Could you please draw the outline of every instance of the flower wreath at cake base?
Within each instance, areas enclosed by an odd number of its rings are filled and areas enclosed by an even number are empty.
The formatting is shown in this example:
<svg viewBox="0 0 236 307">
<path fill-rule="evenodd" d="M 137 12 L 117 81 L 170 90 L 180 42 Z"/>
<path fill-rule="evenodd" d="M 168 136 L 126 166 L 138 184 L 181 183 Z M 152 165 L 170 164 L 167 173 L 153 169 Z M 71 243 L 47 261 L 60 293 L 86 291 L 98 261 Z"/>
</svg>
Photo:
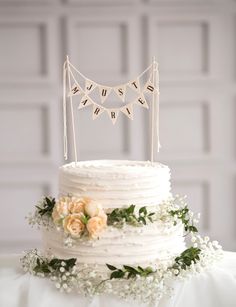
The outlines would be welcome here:
<svg viewBox="0 0 236 307">
<path fill-rule="evenodd" d="M 94 201 L 87 198 L 68 197 L 62 197 L 57 201 L 52 198 L 46 197 L 37 205 L 34 214 L 28 217 L 30 224 L 48 228 L 52 227 L 64 233 L 64 244 L 71 247 L 76 240 L 97 240 L 109 226 L 121 228 L 130 225 L 134 227 L 143 227 L 150 223 L 161 222 L 171 226 L 182 223 L 185 231 L 185 236 L 189 235 L 192 246 L 189 247 L 177 256 L 172 259 L 153 264 L 149 266 L 129 265 L 115 266 L 111 263 L 104 265 L 79 264 L 76 258 L 66 259 L 59 259 L 50 253 L 42 253 L 35 249 L 26 252 L 21 259 L 23 270 L 36 276 L 50 279 L 61 292 L 75 292 L 88 297 L 104 294 L 114 294 L 125 300 L 135 300 L 152 305 L 159 301 L 164 295 L 171 295 L 172 289 L 171 283 L 175 280 L 182 280 L 207 270 L 213 266 L 223 255 L 221 246 L 215 241 L 211 242 L 208 237 L 202 238 L 198 233 L 196 225 L 198 221 L 188 207 L 185 199 L 178 196 L 162 203 L 153 211 L 149 212 L 145 206 L 138 209 L 133 205 L 127 208 L 116 209 L 109 213 L 105 213 L 101 206 Z"/>
</svg>

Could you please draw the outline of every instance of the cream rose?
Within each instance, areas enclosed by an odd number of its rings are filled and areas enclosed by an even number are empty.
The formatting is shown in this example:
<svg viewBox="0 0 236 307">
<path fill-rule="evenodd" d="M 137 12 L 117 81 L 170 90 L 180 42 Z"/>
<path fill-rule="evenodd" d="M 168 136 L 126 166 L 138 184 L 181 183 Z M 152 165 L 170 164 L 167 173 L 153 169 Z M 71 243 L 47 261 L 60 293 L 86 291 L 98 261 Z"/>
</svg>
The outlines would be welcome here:
<svg viewBox="0 0 236 307">
<path fill-rule="evenodd" d="M 53 209 L 52 216 L 54 223 L 57 223 L 66 216 L 69 214 L 68 209 L 66 197 L 61 197 L 55 205 Z"/>
<path fill-rule="evenodd" d="M 84 231 L 85 227 L 85 226 L 81 220 L 81 213 L 77 214 L 72 214 L 67 216 L 63 221 L 63 225 L 65 232 L 69 234 L 74 238 L 79 238 L 82 232 Z"/>
<path fill-rule="evenodd" d="M 52 216 L 54 223 L 58 224 L 59 222 L 69 214 L 84 213 L 84 207 L 90 200 L 87 198 L 80 198 L 65 196 L 61 197 L 60 197 L 55 206 L 53 210 Z"/>
<path fill-rule="evenodd" d="M 99 236 L 99 235 L 106 226 L 106 219 L 105 221 L 104 217 L 96 216 L 91 218 L 90 218 L 87 223 L 86 226 L 89 233 L 89 236 L 94 239 L 98 238 Z"/>
<path fill-rule="evenodd" d="M 72 197 L 68 204 L 68 209 L 71 214 L 78 213 L 82 213 L 80 212 L 84 213 L 84 209 L 85 205 L 89 202 L 89 199 L 87 198 L 78 198 Z"/>
<path fill-rule="evenodd" d="M 99 217 L 103 220 L 106 225 L 107 223 L 107 216 L 103 210 L 99 212 L 98 217 Z"/>
<path fill-rule="evenodd" d="M 93 217 L 97 216 L 103 212 L 103 210 L 101 204 L 93 200 L 88 201 L 84 208 L 86 213 L 91 217 Z"/>
</svg>

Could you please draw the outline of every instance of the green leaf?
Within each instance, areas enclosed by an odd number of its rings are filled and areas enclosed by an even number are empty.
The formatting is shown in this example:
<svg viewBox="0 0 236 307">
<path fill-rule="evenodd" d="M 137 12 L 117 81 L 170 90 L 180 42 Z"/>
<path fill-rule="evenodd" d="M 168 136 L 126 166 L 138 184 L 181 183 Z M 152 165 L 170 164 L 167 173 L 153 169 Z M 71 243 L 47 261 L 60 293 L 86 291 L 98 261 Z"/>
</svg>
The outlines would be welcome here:
<svg viewBox="0 0 236 307">
<path fill-rule="evenodd" d="M 133 214 L 134 213 L 135 205 L 132 205 L 126 209 L 126 212 L 129 214 Z"/>
<path fill-rule="evenodd" d="M 62 262 L 66 263 L 64 267 L 67 271 L 74 266 L 76 262 L 76 258 L 64 259 L 62 259 L 54 258 L 49 261 L 46 259 L 41 258 L 37 258 L 36 262 L 37 264 L 34 268 L 33 270 L 37 273 L 41 273 L 48 274 L 54 272 L 58 272 L 61 266 L 62 266 Z"/>
<path fill-rule="evenodd" d="M 67 265 L 71 267 L 73 267 L 76 263 L 77 259 L 75 258 L 69 258 L 71 259 L 64 260 L 62 261 L 66 262 Z"/>
<path fill-rule="evenodd" d="M 49 267 L 47 263 L 44 261 L 41 263 L 38 257 L 37 259 L 37 264 L 34 268 L 33 270 L 37 273 L 43 273 L 47 274 L 51 272 Z"/>
<path fill-rule="evenodd" d="M 124 277 L 125 276 L 125 272 L 121 271 L 123 270 L 117 270 L 119 271 L 115 271 L 111 274 L 110 279 L 114 279 L 112 278 L 116 279 L 119 279 Z"/>
<path fill-rule="evenodd" d="M 52 198 L 46 197 L 43 199 L 42 206 L 43 207 L 37 206 L 36 207 L 38 210 L 38 212 L 41 216 L 46 215 L 51 216 L 53 209 L 56 203 L 55 198 Z"/>
<path fill-rule="evenodd" d="M 123 266 L 126 271 L 129 272 L 133 273 L 134 274 L 138 274 L 139 272 L 134 268 L 130 266 L 125 265 Z"/>
<path fill-rule="evenodd" d="M 133 278 L 136 276 L 131 272 L 129 272 L 127 276 L 128 279 Z"/>
<path fill-rule="evenodd" d="M 145 206 L 143 208 L 142 206 L 139 210 L 139 214 L 145 213 L 143 214 L 146 215 L 147 215 L 147 210 Z"/>
<path fill-rule="evenodd" d="M 192 232 L 198 232 L 198 230 L 195 226 L 191 225 L 193 226 L 189 226 L 189 231 Z"/>
<path fill-rule="evenodd" d="M 141 216 L 139 217 L 139 221 L 143 223 L 145 226 L 147 224 L 145 218 Z"/>
<path fill-rule="evenodd" d="M 142 267 L 138 266 L 139 271 L 144 272 L 144 269 Z"/>
<path fill-rule="evenodd" d="M 145 271 L 148 273 L 153 273 L 153 270 L 150 266 L 146 268 Z"/>
<path fill-rule="evenodd" d="M 145 225 L 147 224 L 147 221 L 153 222 L 151 216 L 155 214 L 154 211 L 152 214 L 152 212 L 148 214 L 146 207 L 141 207 L 139 210 L 138 214 L 135 213 L 135 205 L 132 205 L 127 208 L 118 209 L 118 208 L 113 210 L 112 212 L 107 214 L 108 218 L 107 222 L 109 226 L 110 225 L 113 225 L 117 227 L 120 227 L 125 223 L 129 224 L 133 226 L 140 226 L 141 223 Z"/>
<path fill-rule="evenodd" d="M 82 222 L 83 223 L 86 225 L 88 223 L 88 219 L 85 215 L 81 215 L 80 219 Z"/>
<path fill-rule="evenodd" d="M 50 267 L 51 266 L 54 266 L 55 264 L 59 264 L 57 263 L 61 261 L 60 260 L 56 258 L 55 258 L 53 259 L 49 262 Z"/>
<path fill-rule="evenodd" d="M 65 264 L 65 270 L 69 271 L 72 267 L 73 268 L 76 262 L 76 258 L 64 259 L 59 259 L 55 258 L 53 259 L 49 262 L 49 266 L 51 267 L 55 270 L 59 270 L 62 265 L 62 262 L 66 263 Z"/>
<path fill-rule="evenodd" d="M 199 256 L 201 251 L 199 248 L 190 247 L 181 253 L 180 256 L 176 257 L 175 260 L 175 265 L 173 265 L 173 266 L 175 269 L 177 264 L 177 269 L 179 264 L 180 268 L 185 270 L 187 267 L 191 265 L 192 261 L 195 263 L 197 263 L 195 262 L 201 258 Z"/>
<path fill-rule="evenodd" d="M 117 270 L 117 268 L 115 266 L 108 264 L 105 265 L 109 268 L 108 269 L 112 271 Z"/>
<path fill-rule="evenodd" d="M 136 267 L 132 267 L 128 265 L 123 265 L 123 270 L 121 269 L 117 269 L 116 267 L 107 264 L 108 268 L 113 271 L 110 276 L 110 279 L 117 278 L 115 279 L 122 278 L 127 279 L 134 278 L 139 275 L 140 276 L 146 277 L 147 276 L 150 274 L 154 273 L 153 269 L 151 267 L 143 268 L 140 266 Z"/>
<path fill-rule="evenodd" d="M 41 268 L 43 273 L 50 273 L 51 272 L 48 266 L 49 265 L 44 264 L 44 266 L 43 264 Z"/>
</svg>

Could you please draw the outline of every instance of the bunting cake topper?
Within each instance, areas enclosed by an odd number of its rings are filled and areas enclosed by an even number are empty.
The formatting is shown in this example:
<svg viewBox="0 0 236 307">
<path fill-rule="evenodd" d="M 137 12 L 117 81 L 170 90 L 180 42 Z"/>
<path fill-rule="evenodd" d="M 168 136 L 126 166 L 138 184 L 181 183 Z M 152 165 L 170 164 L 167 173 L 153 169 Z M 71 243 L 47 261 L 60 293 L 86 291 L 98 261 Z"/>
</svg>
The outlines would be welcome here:
<svg viewBox="0 0 236 307">
<path fill-rule="evenodd" d="M 100 84 L 86 77 L 69 61 L 68 55 L 63 66 L 63 107 L 64 129 L 64 156 L 66 160 L 68 155 L 67 136 L 67 101 L 70 105 L 71 121 L 73 140 L 74 153 L 75 163 L 78 159 L 76 145 L 76 139 L 73 104 L 73 100 L 76 100 L 78 104 L 78 110 L 88 107 L 91 108 L 91 118 L 94 120 L 104 113 L 106 113 L 113 124 L 115 124 L 120 113 L 122 113 L 129 119 L 133 120 L 134 116 L 134 105 L 136 105 L 151 110 L 151 150 L 150 148 L 151 155 L 150 160 L 153 161 L 155 151 L 159 152 L 160 145 L 159 140 L 159 82 L 158 65 L 154 57 L 152 64 L 148 67 L 137 77 L 123 84 L 114 86 L 109 86 Z M 115 93 L 122 103 L 122 105 L 118 107 L 111 107 L 107 106 L 108 97 L 112 94 L 110 93 Z M 131 101 L 127 99 L 127 94 L 131 89 L 135 94 L 135 98 L 131 99 Z M 146 73 L 147 77 L 145 83 L 141 82 L 142 78 Z M 96 102 L 93 93 L 97 93 Z M 146 94 L 148 94 L 149 100 Z"/>
</svg>

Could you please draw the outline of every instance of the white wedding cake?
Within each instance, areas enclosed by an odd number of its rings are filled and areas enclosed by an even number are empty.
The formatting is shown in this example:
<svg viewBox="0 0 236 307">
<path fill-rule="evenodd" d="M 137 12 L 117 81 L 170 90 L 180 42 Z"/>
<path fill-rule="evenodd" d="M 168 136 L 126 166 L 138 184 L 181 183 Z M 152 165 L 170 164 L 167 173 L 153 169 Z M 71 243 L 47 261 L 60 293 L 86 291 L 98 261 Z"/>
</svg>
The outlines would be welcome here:
<svg viewBox="0 0 236 307">
<path fill-rule="evenodd" d="M 156 211 L 158 205 L 167 200 L 171 196 L 170 189 L 170 171 L 168 167 L 162 164 L 140 161 L 128 161 L 98 160 L 67 164 L 61 167 L 59 171 L 59 188 L 60 196 L 70 196 L 78 198 L 84 197 L 92 199 L 101 204 L 106 212 L 110 212 L 115 208 L 123 208 L 134 204 L 136 211 L 145 205 L 148 210 Z M 99 264 L 105 265 L 107 263 L 120 264 L 147 265 L 171 258 L 181 253 L 185 248 L 183 233 L 184 231 L 182 222 L 171 226 L 162 222 L 157 222 L 146 225 L 146 227 L 133 227 L 129 225 L 123 228 L 109 227 L 101 233 L 98 240 L 88 240 L 83 238 L 70 247 L 64 247 L 63 233 L 54 229 L 50 231 L 44 230 L 43 235 L 43 242 L 46 250 L 50 249 L 55 256 L 67 258 L 76 257 L 80 263 Z"/>
<path fill-rule="evenodd" d="M 39 277 L 49 277 L 60 291 L 75 292 L 85 296 L 106 295 L 117 295 L 123 299 L 133 299 L 154 306 L 170 289 L 169 283 L 178 278 L 185 278 L 204 270 L 221 257 L 221 250 L 217 241 L 211 242 L 208 237 L 202 238 L 198 233 L 197 225 L 198 220 L 188 207 L 185 197 L 172 196 L 169 167 L 154 160 L 155 153 L 159 151 L 159 91 L 157 65 L 155 61 L 136 79 L 115 87 L 104 86 L 86 78 L 70 63 L 68 57 L 64 65 L 64 93 L 63 97 L 64 131 L 64 155 L 67 160 L 68 146 L 67 142 L 68 98 L 70 102 L 70 109 L 74 157 L 74 161 L 59 168 L 59 194 L 57 198 L 49 196 L 43 198 L 37 205 L 34 213 L 29 216 L 29 223 L 41 227 L 42 231 L 43 251 L 34 249 L 26 253 L 21 260 L 24 270 Z M 133 119 L 134 105 L 148 109 L 151 103 L 150 161 L 103 160 L 85 161 L 78 161 L 76 142 L 76 135 L 72 99 L 75 95 L 80 97 L 78 109 L 90 106 L 92 111 L 92 118 L 95 119 L 103 113 L 107 114 L 114 125 L 119 114 L 123 113 L 128 119 Z M 112 91 L 123 101 L 122 107 L 112 108 L 107 107 L 105 101 Z M 93 90 L 93 97 L 100 96 L 99 105 L 90 94 Z M 125 102 L 125 97 L 133 97 L 131 101 Z M 188 234 L 190 238 L 187 245 L 185 239 Z M 142 79 L 148 73 L 146 80 Z M 133 90 L 133 96 L 128 92 Z"/>
</svg>

